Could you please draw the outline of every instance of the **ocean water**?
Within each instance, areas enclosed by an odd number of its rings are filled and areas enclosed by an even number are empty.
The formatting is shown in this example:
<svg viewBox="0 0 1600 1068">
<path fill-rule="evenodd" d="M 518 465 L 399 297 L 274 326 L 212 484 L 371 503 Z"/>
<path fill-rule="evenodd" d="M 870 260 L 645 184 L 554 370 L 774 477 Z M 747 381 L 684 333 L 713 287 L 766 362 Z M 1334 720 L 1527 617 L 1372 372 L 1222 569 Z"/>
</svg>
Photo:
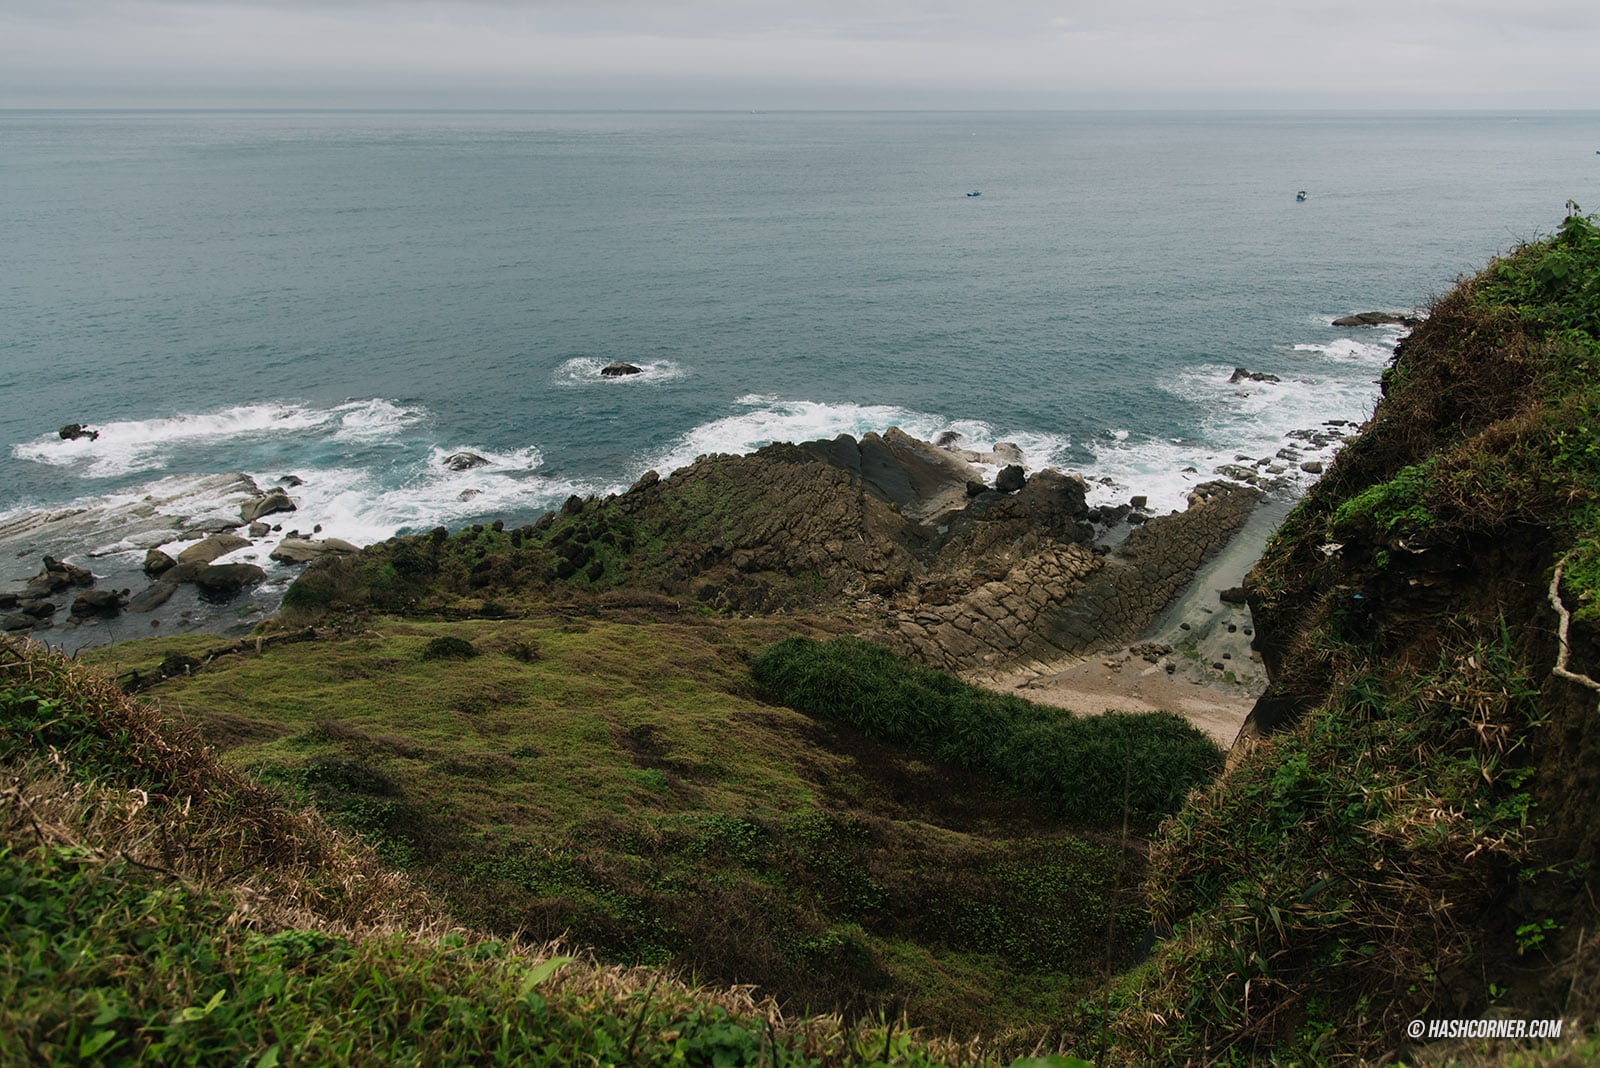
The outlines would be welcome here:
<svg viewBox="0 0 1600 1068">
<path fill-rule="evenodd" d="M 700 455 L 898 426 L 923 437 L 955 429 L 969 446 L 1015 441 L 1029 463 L 1085 473 L 1100 501 L 1147 493 L 1157 508 L 1181 508 L 1186 488 L 1237 456 L 1272 456 L 1290 431 L 1367 416 L 1398 330 L 1335 330 L 1337 315 L 1419 307 L 1502 249 L 1556 227 L 1568 198 L 1600 208 L 1600 114 L 1034 113 L 335 113 L 10 111 L 0 123 L 0 520 L 110 496 L 135 501 L 161 479 L 242 470 L 264 487 L 296 475 L 294 525 L 363 543 L 440 524 L 530 519 L 570 495 L 618 491 L 650 468 L 664 473 Z M 466 448 L 491 464 L 453 473 L 441 459 Z M 99 429 L 99 440 L 61 441 L 56 428 L 77 421 Z M 1229 384 L 1235 365 L 1280 376 L 1281 383 Z M 604 380 L 597 369 L 617 359 L 644 367 L 639 376 Z"/>
</svg>

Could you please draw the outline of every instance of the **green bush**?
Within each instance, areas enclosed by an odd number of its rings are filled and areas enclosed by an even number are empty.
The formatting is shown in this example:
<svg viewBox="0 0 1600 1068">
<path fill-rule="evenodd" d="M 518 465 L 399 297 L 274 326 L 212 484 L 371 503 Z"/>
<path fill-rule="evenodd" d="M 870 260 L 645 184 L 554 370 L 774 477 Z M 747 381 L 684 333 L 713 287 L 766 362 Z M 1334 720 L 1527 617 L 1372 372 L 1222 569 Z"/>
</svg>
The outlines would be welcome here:
<svg viewBox="0 0 1600 1068">
<path fill-rule="evenodd" d="M 873 643 L 846 637 L 819 643 L 804 638 L 790 638 L 765 650 L 752 664 L 756 679 L 778 700 L 808 714 L 845 722 L 869 735 L 987 774 L 1071 817 L 1102 821 L 1120 816 L 1125 806 L 1138 819 L 1155 820 L 1176 810 L 1191 787 L 1210 781 L 1222 767 L 1222 752 L 1204 734 L 1176 715 L 1114 713 L 1086 718 L 970 686 L 950 676 L 912 663 Z"/>
<path fill-rule="evenodd" d="M 451 659 L 469 659 L 478 656 L 478 651 L 468 640 L 448 635 L 434 638 L 428 642 L 421 656 L 422 660 Z"/>
</svg>

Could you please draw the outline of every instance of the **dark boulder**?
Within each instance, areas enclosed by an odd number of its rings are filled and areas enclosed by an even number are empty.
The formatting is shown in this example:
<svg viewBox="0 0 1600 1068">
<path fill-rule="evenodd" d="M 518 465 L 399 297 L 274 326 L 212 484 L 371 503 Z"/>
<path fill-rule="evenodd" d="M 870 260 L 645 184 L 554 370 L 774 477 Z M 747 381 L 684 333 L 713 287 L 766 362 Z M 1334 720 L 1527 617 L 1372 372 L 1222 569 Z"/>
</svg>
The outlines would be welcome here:
<svg viewBox="0 0 1600 1068">
<path fill-rule="evenodd" d="M 278 481 L 281 486 L 292 488 L 304 485 L 304 479 L 292 474 L 282 475 Z"/>
<path fill-rule="evenodd" d="M 151 611 L 165 603 L 177 590 L 176 584 L 157 581 L 130 599 L 126 606 L 127 611 L 136 613 Z"/>
<path fill-rule="evenodd" d="M 460 451 L 445 457 L 442 462 L 447 469 L 454 471 L 464 471 L 487 465 L 491 462 L 481 455 L 468 451 Z"/>
<path fill-rule="evenodd" d="M 1024 469 L 1020 465 L 1012 464 L 1001 469 L 996 478 L 995 485 L 996 490 L 1005 493 L 1012 493 L 1021 489 L 1027 481 Z"/>
<path fill-rule="evenodd" d="M 176 565 L 176 560 L 166 553 L 158 549 L 153 548 L 148 550 L 142 566 L 143 571 L 152 577 L 161 575 Z"/>
<path fill-rule="evenodd" d="M 1219 591 L 1219 599 L 1224 603 L 1238 605 L 1243 605 L 1247 603 L 1247 597 L 1246 590 L 1242 587 L 1232 587 Z"/>
<path fill-rule="evenodd" d="M 1259 372 L 1251 372 L 1243 367 L 1235 367 L 1229 381 L 1232 385 L 1244 381 L 1252 381 L 1268 383 L 1276 383 L 1282 381 L 1279 377 L 1269 373 Z"/>
<path fill-rule="evenodd" d="M 600 370 L 600 374 L 605 377 L 622 377 L 642 373 L 643 368 L 624 362 L 614 362 L 607 365 Z"/>
<path fill-rule="evenodd" d="M 71 608 L 71 616 L 79 618 L 93 616 L 108 616 L 118 614 L 127 602 L 125 595 L 117 591 L 105 590 L 90 590 L 77 596 L 73 601 Z"/>
<path fill-rule="evenodd" d="M 87 438 L 92 441 L 98 439 L 100 433 L 83 424 L 74 423 L 63 426 L 59 429 L 59 437 L 64 440 L 77 440 L 83 438 Z"/>
<path fill-rule="evenodd" d="M 1399 313 L 1373 312 L 1363 312 L 1335 319 L 1331 325 L 1338 327 L 1360 327 L 1386 325 L 1399 325 L 1407 327 L 1414 327 L 1420 323 L 1420 318 Z"/>
<path fill-rule="evenodd" d="M 216 598 L 230 598 L 247 586 L 262 582 L 266 576 L 263 569 L 253 564 L 238 563 L 219 565 L 206 565 L 192 579 L 203 594 Z"/>
</svg>

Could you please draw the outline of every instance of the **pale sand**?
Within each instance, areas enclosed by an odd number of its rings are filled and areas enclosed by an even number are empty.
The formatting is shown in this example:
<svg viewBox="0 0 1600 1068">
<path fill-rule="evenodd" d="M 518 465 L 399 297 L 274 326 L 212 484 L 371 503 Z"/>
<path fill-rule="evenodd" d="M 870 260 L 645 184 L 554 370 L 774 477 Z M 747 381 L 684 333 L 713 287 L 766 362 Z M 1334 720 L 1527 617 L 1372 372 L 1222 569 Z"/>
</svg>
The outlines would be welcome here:
<svg viewBox="0 0 1600 1068">
<path fill-rule="evenodd" d="M 1016 693 L 1038 703 L 1064 708 L 1081 715 L 1097 715 L 1112 710 L 1136 712 L 1169 711 L 1180 714 L 1226 749 L 1231 748 L 1245 719 L 1267 684 L 1265 669 L 1250 644 L 1254 627 L 1247 607 L 1221 603 L 1218 592 L 1240 585 L 1290 506 L 1287 502 L 1270 502 L 1261 506 L 1231 542 L 1202 568 L 1155 625 L 1135 642 L 1090 656 L 969 674 L 968 681 L 997 691 Z M 1173 647 L 1153 663 L 1131 649 L 1149 643 Z"/>
</svg>

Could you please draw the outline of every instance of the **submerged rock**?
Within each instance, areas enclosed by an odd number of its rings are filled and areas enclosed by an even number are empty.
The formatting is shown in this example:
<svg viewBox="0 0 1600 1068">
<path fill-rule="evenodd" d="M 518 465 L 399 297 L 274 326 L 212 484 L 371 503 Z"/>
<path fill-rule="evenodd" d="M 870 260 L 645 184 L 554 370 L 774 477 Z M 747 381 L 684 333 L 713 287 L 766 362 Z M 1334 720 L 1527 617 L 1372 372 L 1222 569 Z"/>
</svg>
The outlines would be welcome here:
<svg viewBox="0 0 1600 1068">
<path fill-rule="evenodd" d="M 99 431 L 92 429 L 86 425 L 77 423 L 63 425 L 59 430 L 59 437 L 64 440 L 76 440 L 87 437 L 91 441 L 99 439 Z"/>
<path fill-rule="evenodd" d="M 1259 372 L 1251 372 L 1241 366 L 1235 368 L 1229 380 L 1232 385 L 1244 381 L 1252 381 L 1268 383 L 1277 383 L 1281 381 L 1279 377 L 1269 373 Z"/>
<path fill-rule="evenodd" d="M 1419 317 L 1399 313 L 1379 312 L 1363 312 L 1335 319 L 1331 325 L 1338 327 L 1358 327 L 1388 325 L 1399 325 L 1407 327 L 1414 327 L 1422 321 Z"/>
<path fill-rule="evenodd" d="M 454 471 L 464 471 L 487 465 L 491 462 L 481 455 L 468 451 L 459 451 L 444 458 L 442 462 L 447 469 Z"/>
<path fill-rule="evenodd" d="M 620 362 L 614 362 L 607 365 L 600 370 L 600 374 L 605 377 L 617 377 L 633 375 L 642 373 L 642 368 L 628 363 Z"/>
</svg>

